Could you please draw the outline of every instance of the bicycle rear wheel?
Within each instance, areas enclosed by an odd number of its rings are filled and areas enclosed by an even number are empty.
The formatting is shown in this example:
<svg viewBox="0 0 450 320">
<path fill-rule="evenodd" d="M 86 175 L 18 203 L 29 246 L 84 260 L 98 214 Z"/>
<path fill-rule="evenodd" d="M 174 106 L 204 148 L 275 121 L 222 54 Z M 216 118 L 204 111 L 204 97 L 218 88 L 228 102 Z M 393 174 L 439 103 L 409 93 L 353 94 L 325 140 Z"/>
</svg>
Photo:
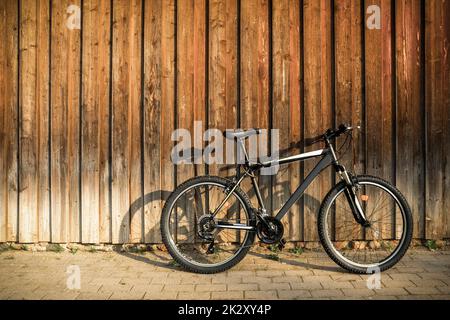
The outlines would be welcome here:
<svg viewBox="0 0 450 320">
<path fill-rule="evenodd" d="M 393 186 L 380 178 L 369 176 L 359 176 L 355 179 L 357 188 L 356 194 L 362 206 L 369 224 L 367 227 L 363 227 L 354 219 L 353 214 L 345 194 L 346 184 L 342 182 L 335 186 L 326 197 L 321 207 L 318 222 L 318 226 L 321 243 L 329 256 L 339 265 L 349 271 L 356 273 L 371 273 L 388 269 L 395 265 L 405 254 L 411 242 L 413 228 L 411 211 L 404 196 Z"/>
<path fill-rule="evenodd" d="M 163 209 L 161 220 L 162 239 L 172 257 L 177 262 L 186 269 L 198 273 L 215 273 L 224 271 L 232 267 L 244 258 L 254 241 L 255 232 L 251 230 L 255 220 L 248 197 L 238 186 L 226 199 L 231 190 L 231 181 L 218 177 L 205 176 L 191 179 L 179 186 L 170 196 Z M 249 229 L 233 229 L 227 227 L 233 225 Z M 224 226 L 227 228 L 221 228 L 217 226 Z M 215 210 L 221 205 L 220 210 Z"/>
</svg>

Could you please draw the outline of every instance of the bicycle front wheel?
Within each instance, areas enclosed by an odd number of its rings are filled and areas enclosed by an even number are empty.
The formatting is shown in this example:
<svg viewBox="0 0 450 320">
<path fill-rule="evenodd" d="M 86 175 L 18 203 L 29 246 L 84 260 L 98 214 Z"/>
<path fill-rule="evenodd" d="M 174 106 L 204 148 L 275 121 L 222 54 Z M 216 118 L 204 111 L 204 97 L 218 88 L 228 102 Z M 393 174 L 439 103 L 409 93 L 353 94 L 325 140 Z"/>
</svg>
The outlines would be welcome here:
<svg viewBox="0 0 450 320">
<path fill-rule="evenodd" d="M 232 181 L 218 177 L 205 176 L 191 179 L 179 186 L 171 195 L 164 206 L 161 219 L 161 225 L 162 239 L 169 252 L 176 262 L 186 269 L 198 273 L 216 273 L 229 269 L 243 259 L 253 243 L 255 235 L 253 228 L 255 219 L 248 196 L 238 186 L 232 191 Z"/>
<path fill-rule="evenodd" d="M 399 190 L 387 182 L 379 178 L 370 176 L 357 176 L 356 181 L 356 194 L 365 213 L 366 219 L 369 223 L 365 228 L 356 221 L 344 192 L 347 187 L 344 182 L 339 183 L 327 195 L 320 209 L 318 223 L 319 234 L 321 242 L 328 255 L 340 266 L 351 272 L 358 273 L 371 273 L 388 269 L 395 265 L 405 254 L 411 242 L 413 226 L 411 212 L 406 200 Z"/>
</svg>

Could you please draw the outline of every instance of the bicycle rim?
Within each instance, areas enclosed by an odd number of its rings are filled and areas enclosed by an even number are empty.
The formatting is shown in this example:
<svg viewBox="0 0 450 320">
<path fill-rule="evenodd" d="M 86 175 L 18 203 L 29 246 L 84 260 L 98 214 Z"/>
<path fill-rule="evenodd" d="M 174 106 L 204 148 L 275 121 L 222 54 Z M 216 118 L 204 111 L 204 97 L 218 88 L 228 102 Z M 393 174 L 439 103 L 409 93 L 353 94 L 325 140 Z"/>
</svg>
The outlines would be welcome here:
<svg viewBox="0 0 450 320">
<path fill-rule="evenodd" d="M 202 238 L 203 234 L 199 234 L 200 225 L 200 221 L 209 215 L 214 212 L 219 203 L 225 198 L 224 190 L 228 187 L 219 183 L 211 182 L 202 182 L 191 186 L 183 191 L 173 200 L 169 209 L 168 221 L 170 234 L 168 238 L 171 247 L 175 251 L 188 262 L 199 267 L 206 267 L 211 268 L 223 265 L 234 259 L 246 246 L 250 231 L 245 230 L 214 229 L 212 233 L 214 237 L 214 248 L 213 252 L 207 252 L 212 241 Z M 215 217 L 215 221 L 225 221 L 232 223 L 250 224 L 250 217 L 244 201 L 235 193 L 233 193 Z"/>
<path fill-rule="evenodd" d="M 337 257 L 351 265 L 362 268 L 373 268 L 387 263 L 397 255 L 405 242 L 407 233 L 406 212 L 401 202 L 393 192 L 384 186 L 375 182 L 365 181 L 358 184 L 362 187 L 357 195 L 366 213 L 366 218 L 372 226 L 364 228 L 356 222 L 344 194 L 344 188 L 335 194 L 326 209 L 325 224 L 326 240 L 330 248 Z"/>
</svg>

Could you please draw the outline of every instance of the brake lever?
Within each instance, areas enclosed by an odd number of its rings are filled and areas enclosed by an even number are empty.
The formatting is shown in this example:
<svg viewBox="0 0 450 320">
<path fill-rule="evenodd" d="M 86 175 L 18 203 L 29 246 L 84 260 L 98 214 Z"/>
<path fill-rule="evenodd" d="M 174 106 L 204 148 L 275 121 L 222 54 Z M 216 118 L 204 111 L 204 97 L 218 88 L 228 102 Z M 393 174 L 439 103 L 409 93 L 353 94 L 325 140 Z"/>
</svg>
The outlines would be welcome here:
<svg viewBox="0 0 450 320">
<path fill-rule="evenodd" d="M 319 137 L 308 138 L 304 140 L 305 146 L 310 146 L 316 143 L 320 142 L 324 140 L 324 137 L 323 136 L 319 136 Z"/>
</svg>

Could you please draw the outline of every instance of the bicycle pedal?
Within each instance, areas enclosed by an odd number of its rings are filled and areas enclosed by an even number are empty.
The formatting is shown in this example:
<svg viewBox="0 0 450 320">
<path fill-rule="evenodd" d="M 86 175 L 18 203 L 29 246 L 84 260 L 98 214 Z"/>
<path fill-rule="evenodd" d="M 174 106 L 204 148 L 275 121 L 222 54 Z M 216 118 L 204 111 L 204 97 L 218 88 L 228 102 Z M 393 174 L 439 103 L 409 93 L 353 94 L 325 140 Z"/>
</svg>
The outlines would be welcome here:
<svg viewBox="0 0 450 320">
<path fill-rule="evenodd" d="M 281 252 L 284 248 L 286 244 L 286 241 L 283 239 L 282 238 L 279 242 L 278 247 Z"/>
</svg>

